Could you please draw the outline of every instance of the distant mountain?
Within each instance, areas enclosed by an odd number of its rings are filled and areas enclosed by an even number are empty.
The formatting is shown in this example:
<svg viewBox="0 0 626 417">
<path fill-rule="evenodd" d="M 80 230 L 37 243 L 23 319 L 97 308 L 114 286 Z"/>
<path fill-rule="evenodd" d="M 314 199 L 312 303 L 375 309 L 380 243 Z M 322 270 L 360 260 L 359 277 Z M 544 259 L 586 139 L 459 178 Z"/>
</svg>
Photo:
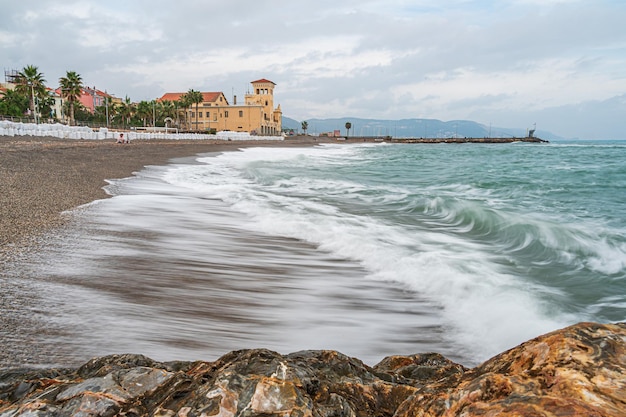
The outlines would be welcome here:
<svg viewBox="0 0 626 417">
<path fill-rule="evenodd" d="M 350 136 L 390 136 L 398 138 L 410 138 L 431 137 L 435 138 L 458 137 L 525 137 L 528 133 L 527 129 L 513 128 L 491 127 L 471 121 L 464 120 L 442 121 L 435 119 L 412 119 L 390 120 L 366 119 L 346 117 L 342 118 L 322 119 L 307 119 L 308 127 L 308 133 L 314 135 L 339 130 L 342 135 L 346 135 L 345 122 L 351 122 Z M 283 129 L 292 129 L 296 132 L 302 132 L 300 121 L 283 116 Z M 546 131 L 537 130 L 535 136 L 548 140 L 559 140 L 563 138 Z"/>
<path fill-rule="evenodd" d="M 294 119 L 288 118 L 290 117 L 283 116 L 282 119 L 282 128 L 285 129 L 292 129 L 296 131 L 300 131 L 301 129 L 301 122 Z"/>
</svg>

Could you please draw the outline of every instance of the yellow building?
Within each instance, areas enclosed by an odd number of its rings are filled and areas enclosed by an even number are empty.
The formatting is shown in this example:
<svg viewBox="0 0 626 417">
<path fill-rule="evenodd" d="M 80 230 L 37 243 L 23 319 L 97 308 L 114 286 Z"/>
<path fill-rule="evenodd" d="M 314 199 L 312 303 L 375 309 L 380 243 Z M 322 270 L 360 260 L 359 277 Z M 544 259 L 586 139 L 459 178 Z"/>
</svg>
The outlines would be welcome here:
<svg viewBox="0 0 626 417">
<path fill-rule="evenodd" d="M 197 107 L 197 119 L 195 104 L 186 110 L 186 118 L 191 129 L 197 131 L 226 131 L 247 132 L 254 135 L 268 136 L 281 134 L 282 124 L 282 112 L 279 105 L 275 109 L 273 99 L 275 83 L 266 79 L 262 79 L 252 82 L 253 91 L 245 95 L 245 100 L 243 104 L 237 104 L 236 95 L 231 105 L 222 92 L 202 92 L 203 100 Z M 185 93 L 166 93 L 158 101 L 179 101 Z"/>
</svg>

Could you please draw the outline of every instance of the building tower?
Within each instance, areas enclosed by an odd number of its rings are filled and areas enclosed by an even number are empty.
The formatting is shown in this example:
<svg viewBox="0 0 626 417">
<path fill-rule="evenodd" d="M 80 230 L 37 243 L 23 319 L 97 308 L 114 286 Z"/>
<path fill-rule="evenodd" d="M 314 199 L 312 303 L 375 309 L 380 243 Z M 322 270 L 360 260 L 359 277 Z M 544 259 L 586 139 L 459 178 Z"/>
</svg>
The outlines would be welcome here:
<svg viewBox="0 0 626 417">
<path fill-rule="evenodd" d="M 250 83 L 253 85 L 253 92 L 245 96 L 246 105 L 261 106 L 262 110 L 261 121 L 261 130 L 260 134 L 265 135 L 273 135 L 281 133 L 282 121 L 282 113 L 279 107 L 275 110 L 273 100 L 275 83 L 266 79 L 259 79 Z"/>
</svg>

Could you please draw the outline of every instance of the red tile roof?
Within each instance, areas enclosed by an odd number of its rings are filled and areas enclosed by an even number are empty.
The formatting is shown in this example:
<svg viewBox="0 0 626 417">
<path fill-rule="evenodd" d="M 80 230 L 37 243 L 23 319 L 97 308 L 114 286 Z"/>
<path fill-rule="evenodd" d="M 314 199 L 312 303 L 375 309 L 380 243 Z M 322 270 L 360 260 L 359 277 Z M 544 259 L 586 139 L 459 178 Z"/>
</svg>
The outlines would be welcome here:
<svg viewBox="0 0 626 417">
<path fill-rule="evenodd" d="M 186 93 L 166 93 L 160 98 L 156 101 L 174 101 L 179 100 L 181 96 L 185 94 Z"/>
<path fill-rule="evenodd" d="M 204 92 L 202 93 L 203 97 L 203 102 L 216 102 L 219 97 L 219 96 L 223 94 L 222 92 Z"/>
<path fill-rule="evenodd" d="M 202 92 L 203 98 L 203 102 L 214 102 L 224 93 L 220 92 Z M 166 93 L 159 99 L 156 101 L 173 101 L 180 100 L 182 96 L 187 93 Z"/>
<path fill-rule="evenodd" d="M 261 79 L 254 81 L 250 82 L 253 84 L 258 83 L 270 83 L 276 85 L 275 83 L 271 81 L 264 78 L 262 79 Z"/>
</svg>

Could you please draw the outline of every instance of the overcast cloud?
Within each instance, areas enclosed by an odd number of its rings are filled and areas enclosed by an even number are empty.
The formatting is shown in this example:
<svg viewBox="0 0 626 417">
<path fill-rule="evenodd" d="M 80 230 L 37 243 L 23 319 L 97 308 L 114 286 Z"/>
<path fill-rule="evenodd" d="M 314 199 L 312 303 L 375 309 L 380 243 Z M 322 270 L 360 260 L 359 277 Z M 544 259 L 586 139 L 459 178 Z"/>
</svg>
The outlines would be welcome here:
<svg viewBox="0 0 626 417">
<path fill-rule="evenodd" d="M 52 88 L 69 69 L 80 73 L 85 84 L 134 101 L 151 100 L 169 92 L 195 90 L 224 92 L 229 99 L 234 94 L 242 99 L 252 80 L 265 77 L 277 83 L 275 95 L 286 116 L 300 120 L 312 118 L 349 117 L 400 119 L 404 118 L 465 119 L 496 126 L 526 128 L 537 122 L 538 131 L 547 130 L 564 137 L 626 139 L 626 3 L 622 0 L 516 0 L 485 1 L 459 0 L 357 0 L 301 2 L 290 0 L 230 1 L 92 0 L 22 0 L 2 3 L 0 17 L 0 64 L 6 69 L 21 69 L 27 65 L 37 65 Z"/>
</svg>

